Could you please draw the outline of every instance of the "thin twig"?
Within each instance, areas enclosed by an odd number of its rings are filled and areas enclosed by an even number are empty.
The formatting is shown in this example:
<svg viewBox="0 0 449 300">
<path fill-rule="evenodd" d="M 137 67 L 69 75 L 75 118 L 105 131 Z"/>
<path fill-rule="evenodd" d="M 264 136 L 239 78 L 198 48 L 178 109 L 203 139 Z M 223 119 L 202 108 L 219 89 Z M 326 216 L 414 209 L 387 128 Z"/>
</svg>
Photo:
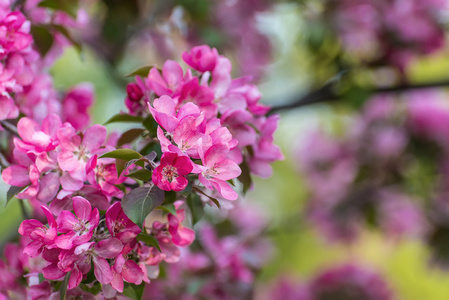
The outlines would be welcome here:
<svg viewBox="0 0 449 300">
<path fill-rule="evenodd" d="M 0 122 L 1 126 L 9 132 L 17 136 L 19 136 L 18 130 L 16 126 L 8 122 L 8 121 L 3 120 L 1 121 Z"/>
<path fill-rule="evenodd" d="M 2 170 L 3 170 L 9 166 L 9 164 L 4 155 L 2 155 L 4 154 L 0 152 L 0 166 Z"/>
<path fill-rule="evenodd" d="M 334 91 L 335 81 L 333 81 L 325 85 L 321 88 L 317 90 L 313 91 L 308 94 L 304 95 L 299 98 L 288 103 L 279 105 L 277 106 L 273 106 L 269 113 L 270 114 L 283 110 L 295 108 L 317 103 L 333 101 L 341 99 L 343 96 Z M 407 84 L 390 87 L 379 88 L 368 90 L 368 93 L 373 94 L 392 93 L 396 93 L 409 91 L 414 90 L 434 88 L 443 87 L 449 87 L 449 81 L 439 81 L 441 82 L 436 82 L 421 84 L 413 84 L 409 85 Z"/>
</svg>

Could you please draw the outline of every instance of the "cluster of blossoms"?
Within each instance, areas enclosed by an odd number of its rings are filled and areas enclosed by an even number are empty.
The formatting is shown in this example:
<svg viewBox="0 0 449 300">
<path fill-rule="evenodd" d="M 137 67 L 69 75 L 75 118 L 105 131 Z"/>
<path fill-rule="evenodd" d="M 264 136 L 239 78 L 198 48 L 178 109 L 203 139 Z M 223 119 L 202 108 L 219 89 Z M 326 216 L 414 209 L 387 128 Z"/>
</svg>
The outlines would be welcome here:
<svg viewBox="0 0 449 300">
<path fill-rule="evenodd" d="M 364 299 L 369 300 L 390 300 L 395 299 L 390 288 L 380 275 L 368 269 L 352 264 L 344 265 L 333 267 L 322 272 L 309 282 L 305 284 L 301 284 L 292 280 L 282 279 L 277 282 L 266 291 L 261 297 L 261 299 L 309 300 L 327 300 L 331 299 L 354 300 Z"/>
<path fill-rule="evenodd" d="M 35 24 L 43 24 L 54 26 L 65 32 L 64 26 L 74 26 L 76 20 L 63 11 L 51 11 L 46 8 L 38 6 L 39 1 L 27 1 L 24 9 L 33 23 L 26 19 L 23 13 L 18 10 L 12 11 L 10 1 L 3 1 L 0 7 L 0 24 L 1 32 L 0 41 L 1 49 L 0 58 L 2 62 L 1 68 L 0 89 L 1 94 L 0 103 L 0 120 L 15 119 L 21 113 L 39 122 L 48 114 L 55 113 L 59 115 L 65 120 L 72 120 L 82 117 L 74 125 L 79 129 L 88 124 L 89 120 L 86 109 L 93 103 L 93 92 L 91 87 L 85 84 L 75 87 L 61 97 L 53 87 L 52 80 L 47 69 L 62 52 L 63 47 L 70 45 L 69 41 L 63 34 L 56 32 L 49 49 L 42 50 L 37 47 L 31 34 L 32 29 L 38 32 L 47 31 L 42 27 Z"/>
<path fill-rule="evenodd" d="M 366 225 L 379 228 L 390 236 L 396 237 L 406 235 L 424 238 L 432 248 L 436 259 L 446 261 L 443 246 L 448 237 L 446 233 L 447 224 L 448 158 L 449 142 L 446 128 L 449 117 L 447 106 L 446 95 L 440 91 L 431 90 L 404 94 L 397 99 L 393 96 L 379 96 L 367 102 L 362 113 L 351 121 L 344 137 L 337 138 L 318 132 L 314 132 L 298 152 L 299 168 L 304 175 L 311 192 L 307 213 L 308 217 L 330 240 L 352 241 Z"/>
<path fill-rule="evenodd" d="M 11 186 L 7 197 L 28 201 L 35 219 L 24 220 L 20 226 L 20 246 L 16 246 L 19 256 L 0 266 L 12 272 L 0 285 L 0 297 L 43 299 L 61 297 L 106 298 L 121 297 L 126 291 L 158 277 L 160 265 L 179 263 L 182 255 L 181 249 L 189 246 L 195 241 L 195 232 L 186 225 L 191 221 L 198 221 L 206 203 L 232 207 L 228 201 L 236 200 L 239 196 L 232 186 L 241 181 L 244 193 L 251 185 L 250 172 L 263 177 L 271 176 L 270 162 L 283 158 L 279 148 L 272 143 L 278 120 L 278 115 L 266 117 L 269 108 L 259 103 L 261 95 L 248 77 L 232 79 L 230 61 L 207 46 L 196 47 L 182 55 L 184 60 L 191 68 L 185 72 L 177 62 L 167 60 L 162 70 L 152 68 L 146 77 L 128 85 L 125 103 L 132 115 L 118 114 L 109 122 L 138 121 L 142 126 L 117 136 L 107 136 L 107 129 L 101 125 L 89 126 L 88 108 L 92 104 L 93 92 L 90 85 L 82 84 L 69 90 L 61 97 L 53 87 L 50 75 L 45 71 L 68 41 L 53 44 L 45 54 L 37 51 L 37 44 L 29 33 L 31 28 L 51 26 L 53 39 L 70 38 L 59 26 L 75 25 L 81 28 L 85 21 L 81 9 L 75 19 L 63 12 L 53 11 L 36 1 L 27 1 L 22 8 L 29 15 L 33 25 L 19 11 L 9 12 L 9 2 L 5 7 L 4 26 L 3 67 L 5 71 L 0 116 L 5 128 L 0 132 L 12 150 L 5 152 L 7 167 L 2 155 L 2 180 Z M 204 234 L 211 257 L 208 266 L 219 265 L 220 273 L 233 272 L 230 276 L 249 284 L 253 281 L 251 265 L 242 255 L 249 246 L 235 237 L 221 241 L 214 236 L 213 229 L 204 224 Z M 24 74 L 30 76 L 25 83 Z"/>
<path fill-rule="evenodd" d="M 187 185 L 186 174 L 198 174 L 199 181 L 208 189 L 217 190 L 222 197 L 229 200 L 234 200 L 238 197 L 227 181 L 238 177 L 241 173 L 239 165 L 246 163 L 253 174 L 263 177 L 269 177 L 272 171 L 270 163 L 283 157 L 278 147 L 273 144 L 273 136 L 279 117 L 275 115 L 266 117 L 269 107 L 260 104 L 261 95 L 254 85 L 249 84 L 250 77 L 231 79 L 231 63 L 227 58 L 218 54 L 217 50 L 204 45 L 183 53 L 183 61 L 191 67 L 184 72 L 177 62 L 167 61 L 161 70 L 153 67 L 145 78 L 136 77 L 136 83 L 128 84 L 126 104 L 131 114 L 145 116 L 150 112 L 157 124 L 157 134 L 163 154 L 160 165 L 153 173 L 153 182 L 164 190 L 182 191 Z"/>
<path fill-rule="evenodd" d="M 445 38 L 443 23 L 441 25 L 442 11 L 447 10 L 447 2 L 440 0 L 427 1 L 423 0 L 365 0 L 361 1 L 347 0 L 342 1 L 328 0 L 326 4 L 329 10 L 325 13 L 340 39 L 342 46 L 352 54 L 356 54 L 362 61 L 372 63 L 386 60 L 390 63 L 402 69 L 416 56 L 435 52 L 443 47 Z"/>
<path fill-rule="evenodd" d="M 163 300 L 178 299 L 186 300 L 201 299 L 231 300 L 250 299 L 254 292 L 254 286 L 255 276 L 262 266 L 266 264 L 271 255 L 273 245 L 269 241 L 262 237 L 262 232 L 267 226 L 267 220 L 256 207 L 240 204 L 230 211 L 227 219 L 215 225 L 204 223 L 199 224 L 198 239 L 192 247 L 182 252 L 179 263 L 165 266 L 166 278 L 159 278 L 146 288 L 144 295 L 150 299 L 155 298 Z M 218 232 L 226 232 L 225 236 Z"/>
</svg>

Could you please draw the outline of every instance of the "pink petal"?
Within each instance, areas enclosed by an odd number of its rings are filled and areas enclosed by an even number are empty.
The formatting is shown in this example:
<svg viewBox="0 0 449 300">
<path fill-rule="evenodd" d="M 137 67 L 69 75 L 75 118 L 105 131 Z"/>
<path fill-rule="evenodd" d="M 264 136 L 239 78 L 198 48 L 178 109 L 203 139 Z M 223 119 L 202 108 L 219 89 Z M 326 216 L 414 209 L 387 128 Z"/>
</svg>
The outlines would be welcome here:
<svg viewBox="0 0 449 300">
<path fill-rule="evenodd" d="M 59 177 L 60 176 L 56 173 L 52 172 L 48 173 L 42 177 L 39 183 L 39 192 L 37 196 L 37 199 L 44 203 L 47 203 L 55 198 L 60 186 Z"/>
<path fill-rule="evenodd" d="M 2 175 L 3 180 L 8 184 L 14 186 L 23 187 L 31 183 L 30 179 L 29 174 L 28 168 L 23 167 L 18 165 L 13 165 L 3 170 Z"/>
<path fill-rule="evenodd" d="M 114 237 L 112 237 L 105 240 L 102 240 L 98 242 L 95 246 L 95 251 L 100 257 L 107 258 L 114 258 L 118 256 L 121 252 L 123 248 L 123 246 L 122 242 L 118 239 Z"/>
<path fill-rule="evenodd" d="M 72 198 L 74 211 L 78 218 L 84 221 L 89 221 L 91 215 L 92 209 L 90 202 L 82 197 L 78 196 Z"/>
<path fill-rule="evenodd" d="M 98 125 L 94 125 L 86 130 L 86 131 L 83 138 L 82 143 L 89 151 L 97 150 L 98 149 L 102 146 L 106 139 L 107 134 L 107 130 L 104 126 Z"/>
<path fill-rule="evenodd" d="M 93 257 L 94 267 L 94 274 L 98 281 L 102 284 L 107 284 L 111 282 L 113 278 L 111 268 L 107 260 L 101 257 L 95 256 Z"/>
<path fill-rule="evenodd" d="M 122 275 L 124 280 L 130 283 L 135 283 L 133 284 L 140 285 L 142 282 L 143 276 L 143 272 L 139 266 L 133 261 L 129 260 L 127 260 L 122 270 Z"/>
<path fill-rule="evenodd" d="M 57 264 L 52 264 L 42 269 L 44 278 L 51 280 L 58 280 L 65 276 L 66 272 L 61 271 L 58 267 Z"/>
</svg>

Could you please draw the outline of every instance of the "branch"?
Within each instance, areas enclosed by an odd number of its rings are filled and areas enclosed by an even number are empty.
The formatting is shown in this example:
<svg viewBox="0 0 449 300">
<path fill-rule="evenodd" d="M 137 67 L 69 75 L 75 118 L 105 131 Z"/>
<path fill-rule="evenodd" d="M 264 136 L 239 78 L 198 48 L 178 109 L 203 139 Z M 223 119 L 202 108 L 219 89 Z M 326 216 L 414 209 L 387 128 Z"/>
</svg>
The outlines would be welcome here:
<svg viewBox="0 0 449 300">
<path fill-rule="evenodd" d="M 10 123 L 4 120 L 2 120 L 1 122 L 0 120 L 0 125 L 9 132 L 17 136 L 19 136 L 19 134 L 17 128 L 17 127 Z"/>
<path fill-rule="evenodd" d="M 336 80 L 332 80 L 321 88 L 303 96 L 298 99 L 285 104 L 282 104 L 277 106 L 273 106 L 269 113 L 270 114 L 283 110 L 300 107 L 312 104 L 317 103 L 332 101 L 338 100 L 342 98 L 342 95 L 335 92 L 335 86 Z M 421 84 L 415 84 L 411 85 L 407 84 L 390 87 L 379 88 L 368 90 L 370 94 L 395 93 L 406 92 L 406 91 L 442 87 L 449 87 L 449 81 L 442 81 L 438 82 L 429 83 Z"/>
<path fill-rule="evenodd" d="M 1 170 L 3 170 L 9 166 L 9 164 L 4 155 L 2 155 L 4 154 L 0 152 L 0 164 Z"/>
</svg>

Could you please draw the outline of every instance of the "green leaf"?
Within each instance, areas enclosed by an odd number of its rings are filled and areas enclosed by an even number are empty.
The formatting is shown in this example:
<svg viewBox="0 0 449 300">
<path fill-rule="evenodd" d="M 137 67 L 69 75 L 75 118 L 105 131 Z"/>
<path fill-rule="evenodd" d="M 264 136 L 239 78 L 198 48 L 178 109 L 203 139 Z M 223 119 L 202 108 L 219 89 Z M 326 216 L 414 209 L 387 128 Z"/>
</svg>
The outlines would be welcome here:
<svg viewBox="0 0 449 300">
<path fill-rule="evenodd" d="M 182 191 L 180 192 L 183 197 L 187 197 L 191 192 L 192 190 L 192 184 L 190 181 L 186 188 Z"/>
<path fill-rule="evenodd" d="M 143 156 L 141 154 L 131 149 L 127 149 L 125 148 L 123 149 L 117 149 L 106 153 L 101 156 L 100 158 L 113 158 L 120 159 L 125 161 L 129 161 L 135 159 L 139 159 Z"/>
<path fill-rule="evenodd" d="M 246 194 L 252 184 L 252 180 L 250 172 L 250 169 L 246 161 L 243 161 L 239 166 L 242 172 L 238 178 L 238 179 L 243 185 L 243 193 Z"/>
<path fill-rule="evenodd" d="M 144 291 L 145 283 L 138 285 L 127 283 L 125 283 L 125 286 L 122 294 L 125 296 L 134 300 L 141 300 Z"/>
<path fill-rule="evenodd" d="M 186 201 L 192 215 L 192 222 L 194 226 L 203 216 L 204 214 L 204 204 L 203 202 L 197 194 L 193 193 L 192 193 L 187 197 L 187 201 Z"/>
<path fill-rule="evenodd" d="M 127 131 L 122 134 L 117 143 L 118 148 L 119 147 L 125 144 L 131 143 L 139 137 L 145 130 L 146 129 L 139 128 L 135 128 Z"/>
<path fill-rule="evenodd" d="M 126 114 L 117 114 L 112 117 L 102 125 L 106 125 L 112 123 L 141 123 L 143 122 L 143 118 L 142 117 L 134 116 Z"/>
<path fill-rule="evenodd" d="M 163 203 L 164 199 L 164 192 L 156 186 L 150 187 L 140 187 L 132 190 L 122 198 L 122 207 L 125 214 L 137 225 L 142 226 L 143 222 L 150 212 Z"/>
<path fill-rule="evenodd" d="M 147 244 L 148 245 L 155 247 L 159 252 L 162 252 L 159 244 L 156 238 L 151 235 L 143 233 L 139 233 L 136 238 L 139 241 L 141 241 Z"/>
<path fill-rule="evenodd" d="M 116 163 L 117 177 L 121 177 L 120 176 L 122 173 L 126 168 L 127 162 L 124 160 L 120 159 L 116 159 Z"/>
<path fill-rule="evenodd" d="M 142 124 L 149 132 L 151 136 L 156 137 L 157 135 L 157 130 L 158 124 L 154 119 L 152 115 L 149 115 L 143 122 Z"/>
<path fill-rule="evenodd" d="M 152 172 L 146 169 L 140 169 L 136 171 L 124 176 L 140 180 L 146 182 L 150 180 L 152 176 Z"/>
<path fill-rule="evenodd" d="M 34 42 L 42 57 L 44 57 L 52 47 L 54 40 L 53 36 L 48 30 L 46 27 L 40 26 L 32 25 L 30 30 L 34 40 Z"/>
<path fill-rule="evenodd" d="M 176 209 L 174 205 L 172 204 L 174 203 L 169 203 L 171 204 L 167 204 L 159 207 L 162 209 L 169 213 L 170 213 L 175 216 L 177 215 Z"/>
<path fill-rule="evenodd" d="M 218 208 L 221 208 L 221 206 L 218 200 L 208 195 L 204 192 L 201 190 L 197 188 L 194 189 L 194 190 L 205 196 L 211 200 Z"/>
<path fill-rule="evenodd" d="M 167 203 L 172 203 L 176 201 L 177 199 L 177 193 L 173 191 L 165 191 L 165 198 L 164 202 Z"/>
<path fill-rule="evenodd" d="M 74 0 L 43 0 L 45 1 L 40 2 L 38 6 L 47 8 L 55 10 L 60 10 L 65 12 L 74 18 L 78 17 L 77 16 L 78 6 L 78 1 Z"/>
<path fill-rule="evenodd" d="M 5 208 L 8 204 L 15 196 L 26 188 L 28 187 L 28 185 L 24 187 L 11 186 L 7 192 L 7 196 L 5 206 Z"/>
<path fill-rule="evenodd" d="M 69 271 L 65 276 L 65 277 L 60 288 L 60 300 L 64 300 L 66 299 L 67 287 L 70 275 L 71 272 Z"/>
<path fill-rule="evenodd" d="M 126 77 L 139 76 L 143 77 L 147 77 L 151 68 L 154 68 L 151 66 L 146 66 L 142 67 L 125 76 Z"/>
</svg>

